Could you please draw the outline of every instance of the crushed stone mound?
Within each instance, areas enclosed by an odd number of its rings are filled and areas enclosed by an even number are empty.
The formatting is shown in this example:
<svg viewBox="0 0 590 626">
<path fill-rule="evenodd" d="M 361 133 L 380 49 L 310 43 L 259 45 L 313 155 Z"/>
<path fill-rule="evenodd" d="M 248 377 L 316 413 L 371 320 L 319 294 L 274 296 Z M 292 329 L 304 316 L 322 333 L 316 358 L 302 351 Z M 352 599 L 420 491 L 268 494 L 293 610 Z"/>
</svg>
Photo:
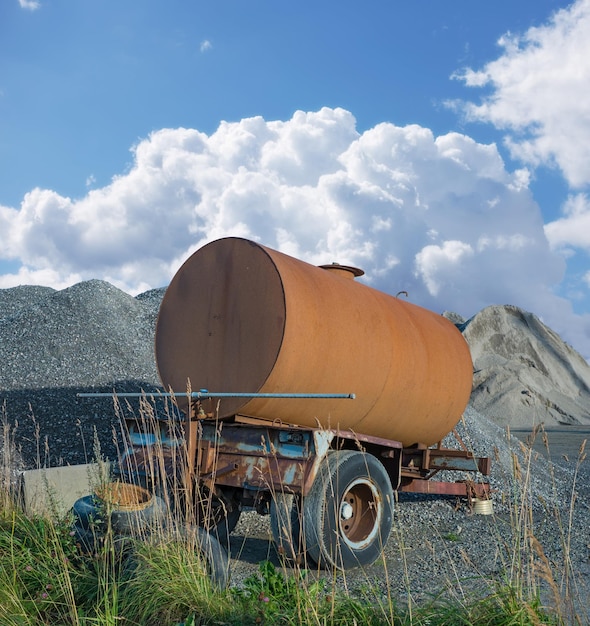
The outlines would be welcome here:
<svg viewBox="0 0 590 626">
<path fill-rule="evenodd" d="M 105 281 L 90 280 L 56 292 L 40 292 L 35 288 L 23 288 L 18 294 L 18 306 L 7 307 L 8 315 L 3 311 L 0 327 L 3 354 L 7 357 L 0 372 L 0 389 L 39 389 L 72 386 L 109 384 L 116 380 L 129 378 L 153 383 L 157 382 L 152 343 L 155 314 L 150 300 L 133 298 Z"/>
<path fill-rule="evenodd" d="M 16 316 L 22 309 L 41 304 L 46 298 L 57 292 L 54 288 L 39 286 L 20 286 L 4 289 L 0 289 L 0 320 Z"/>
<path fill-rule="evenodd" d="M 463 324 L 458 324 L 470 347 L 474 366 L 474 377 L 471 405 L 499 425 L 526 428 L 544 424 L 545 426 L 590 424 L 590 366 L 577 351 L 568 345 L 553 331 L 545 325 L 533 314 L 509 305 L 487 307 Z"/>
<path fill-rule="evenodd" d="M 17 443 L 27 467 L 83 463 L 92 459 L 95 435 L 100 440 L 105 457 L 115 458 L 114 430 L 118 428 L 112 399 L 82 399 L 75 396 L 79 392 L 141 391 L 156 388 L 159 382 L 154 358 L 153 341 L 156 319 L 164 289 L 152 290 L 134 298 L 105 281 L 89 280 L 59 291 L 48 288 L 29 286 L 0 290 L 0 404 L 12 424 L 19 423 L 15 430 Z"/>
</svg>

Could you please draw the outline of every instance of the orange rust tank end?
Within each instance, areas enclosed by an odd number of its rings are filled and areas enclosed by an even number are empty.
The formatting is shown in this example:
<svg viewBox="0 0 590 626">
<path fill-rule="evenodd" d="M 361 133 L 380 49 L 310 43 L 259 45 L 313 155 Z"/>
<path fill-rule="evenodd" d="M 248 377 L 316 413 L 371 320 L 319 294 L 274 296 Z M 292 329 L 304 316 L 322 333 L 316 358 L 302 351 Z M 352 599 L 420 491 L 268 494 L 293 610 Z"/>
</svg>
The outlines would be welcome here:
<svg viewBox="0 0 590 626">
<path fill-rule="evenodd" d="M 472 384 L 472 364 L 469 349 L 459 330 L 444 317 L 353 280 L 356 269 L 340 265 L 316 267 L 246 239 L 224 237 L 199 249 L 183 264 L 171 282 L 162 301 L 156 329 L 156 359 L 161 380 L 166 389 L 185 393 L 188 380 L 193 391 L 279 393 L 355 393 L 355 401 L 327 399 L 228 398 L 220 401 L 219 418 L 229 418 L 237 414 L 311 427 L 337 428 L 399 441 L 405 446 L 436 443 L 454 428 L 468 403 Z"/>
</svg>

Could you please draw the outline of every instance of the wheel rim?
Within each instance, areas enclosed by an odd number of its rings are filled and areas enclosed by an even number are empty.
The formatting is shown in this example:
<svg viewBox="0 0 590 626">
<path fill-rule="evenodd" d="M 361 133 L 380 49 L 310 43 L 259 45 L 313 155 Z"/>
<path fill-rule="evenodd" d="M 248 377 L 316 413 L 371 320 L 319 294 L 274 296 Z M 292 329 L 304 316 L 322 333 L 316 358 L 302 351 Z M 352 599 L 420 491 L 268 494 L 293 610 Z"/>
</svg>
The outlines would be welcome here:
<svg viewBox="0 0 590 626">
<path fill-rule="evenodd" d="M 364 479 L 357 479 L 348 486 L 340 502 L 339 511 L 339 521 L 340 533 L 344 541 L 351 549 L 360 550 L 372 544 L 379 530 L 382 513 L 382 505 L 378 490 L 370 480 Z"/>
</svg>

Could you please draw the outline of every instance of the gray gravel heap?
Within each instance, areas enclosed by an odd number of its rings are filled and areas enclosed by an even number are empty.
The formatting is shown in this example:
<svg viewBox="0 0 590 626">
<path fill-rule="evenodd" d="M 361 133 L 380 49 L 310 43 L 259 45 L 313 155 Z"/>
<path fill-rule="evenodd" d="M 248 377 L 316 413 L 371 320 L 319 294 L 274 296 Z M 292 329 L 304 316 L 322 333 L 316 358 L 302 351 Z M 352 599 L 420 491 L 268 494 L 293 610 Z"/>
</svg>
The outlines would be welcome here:
<svg viewBox="0 0 590 626">
<path fill-rule="evenodd" d="M 112 427 L 116 426 L 112 400 L 79 399 L 75 396 L 79 392 L 139 391 L 157 388 L 158 379 L 153 350 L 153 339 L 156 317 L 165 289 L 153 290 L 134 298 L 104 281 L 90 280 L 60 291 L 42 287 L 26 286 L 0 290 L 0 397 L 10 422 L 18 422 L 16 434 L 26 467 L 83 463 L 91 456 L 95 429 L 100 439 L 104 454 L 112 458 L 114 454 Z"/>
</svg>

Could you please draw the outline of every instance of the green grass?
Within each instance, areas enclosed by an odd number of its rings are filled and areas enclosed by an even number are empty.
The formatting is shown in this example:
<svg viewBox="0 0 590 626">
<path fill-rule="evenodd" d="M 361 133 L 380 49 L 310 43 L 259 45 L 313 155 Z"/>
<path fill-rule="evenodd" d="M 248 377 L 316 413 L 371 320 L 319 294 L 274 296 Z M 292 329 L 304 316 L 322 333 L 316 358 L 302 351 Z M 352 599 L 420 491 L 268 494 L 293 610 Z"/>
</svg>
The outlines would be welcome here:
<svg viewBox="0 0 590 626">
<path fill-rule="evenodd" d="M 85 557 L 79 555 L 64 523 L 52 523 L 40 518 L 31 519 L 13 511 L 12 515 L 4 515 L 0 529 L 0 623 L 10 626 L 39 625 L 92 625 L 139 624 L 143 626 L 205 624 L 366 625 L 509 625 L 560 624 L 558 617 L 551 619 L 541 608 L 537 598 L 526 601 L 508 586 L 484 598 L 460 602 L 436 598 L 410 611 L 406 607 L 384 606 L 370 596 L 370 588 L 358 599 L 336 592 L 327 581 L 308 579 L 304 570 L 288 576 L 268 562 L 261 562 L 258 573 L 247 578 L 241 586 L 222 591 L 212 588 L 201 563 L 182 546 L 175 543 L 139 543 L 130 563 L 117 562 L 115 552 L 107 545 L 97 554 Z"/>
<path fill-rule="evenodd" d="M 287 576 L 269 562 L 260 563 L 258 574 L 250 576 L 239 586 L 220 591 L 213 588 L 199 559 L 178 542 L 138 542 L 132 554 L 124 560 L 108 539 L 98 553 L 85 556 L 80 554 L 70 535 L 67 520 L 53 522 L 43 518 L 30 518 L 15 509 L 2 515 L 0 526 L 0 623 L 7 626 L 43 625 L 92 625 L 139 624 L 146 626 L 185 624 L 279 624 L 349 625 L 357 624 L 442 625 L 469 624 L 504 625 L 555 624 L 566 623 L 557 616 L 551 618 L 541 606 L 537 595 L 523 597 L 522 590 L 506 584 L 484 598 L 451 599 L 436 598 L 411 608 L 395 605 L 392 600 L 384 603 L 369 586 L 356 597 L 337 591 L 330 582 L 309 577 L 304 569 Z"/>
<path fill-rule="evenodd" d="M 54 521 L 41 517 L 30 517 L 13 507 L 0 514 L 0 623 L 7 626 L 132 625 L 150 626 L 211 624 L 362 625 L 503 625 L 565 624 L 558 615 L 552 617 L 541 606 L 538 595 L 524 595 L 523 590 L 507 582 L 484 597 L 436 597 L 411 606 L 398 605 L 393 599 L 384 600 L 381 594 L 369 585 L 354 595 L 339 591 L 331 581 L 310 575 L 306 570 L 296 569 L 288 575 L 268 561 L 261 563 L 258 572 L 236 586 L 223 590 L 213 589 L 201 560 L 179 541 L 138 542 L 132 551 L 120 552 L 109 533 L 96 554 L 82 555 L 72 539 L 68 518 Z"/>
</svg>

